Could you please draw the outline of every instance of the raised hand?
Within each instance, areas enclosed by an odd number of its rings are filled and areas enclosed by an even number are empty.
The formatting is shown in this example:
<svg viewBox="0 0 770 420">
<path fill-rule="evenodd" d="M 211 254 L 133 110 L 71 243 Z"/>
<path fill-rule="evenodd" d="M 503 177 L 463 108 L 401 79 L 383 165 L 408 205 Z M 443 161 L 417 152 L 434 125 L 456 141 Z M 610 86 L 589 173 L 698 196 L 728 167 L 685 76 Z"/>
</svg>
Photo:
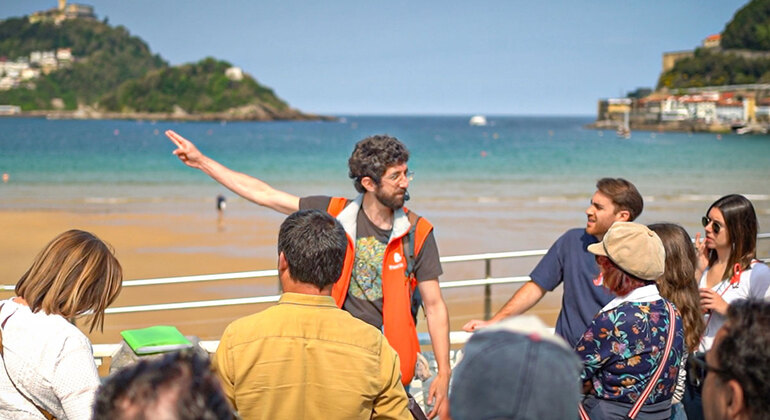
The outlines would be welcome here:
<svg viewBox="0 0 770 420">
<path fill-rule="evenodd" d="M 167 130 L 164 134 L 178 147 L 172 152 L 185 164 L 193 168 L 201 169 L 205 157 L 197 148 L 194 144 L 177 133 L 172 130 Z"/>
<path fill-rule="evenodd" d="M 709 250 L 705 244 L 705 238 L 701 239 L 701 234 L 699 231 L 695 236 L 695 245 L 697 257 L 696 274 L 696 280 L 700 280 L 700 275 L 708 268 L 709 258 Z"/>
</svg>

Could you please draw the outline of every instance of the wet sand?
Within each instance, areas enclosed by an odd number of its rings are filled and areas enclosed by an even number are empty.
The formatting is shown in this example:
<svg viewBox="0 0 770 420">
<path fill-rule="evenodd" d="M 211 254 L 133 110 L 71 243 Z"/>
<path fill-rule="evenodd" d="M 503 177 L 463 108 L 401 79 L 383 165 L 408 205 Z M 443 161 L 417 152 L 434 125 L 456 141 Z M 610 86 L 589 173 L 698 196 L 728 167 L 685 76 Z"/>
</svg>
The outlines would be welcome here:
<svg viewBox="0 0 770 420">
<path fill-rule="evenodd" d="M 0 284 L 14 284 L 46 243 L 61 231 L 74 228 L 90 231 L 112 245 L 123 267 L 125 280 L 270 269 L 275 268 L 275 241 L 282 216 L 254 206 L 253 211 L 225 216 L 223 223 L 219 224 L 214 213 L 148 213 L 37 211 L 0 211 L 0 230 L 4 239 L 0 245 Z M 104 331 L 90 333 L 93 343 L 118 343 L 120 330 L 160 324 L 176 325 L 184 334 L 196 335 L 205 340 L 218 339 L 227 324 L 237 318 L 266 308 L 268 303 L 215 308 L 172 310 L 127 314 L 111 314 L 106 317 Z M 278 294 L 277 278 L 264 278 L 202 282 L 172 285 L 125 287 L 112 307 L 146 304 L 218 299 Z M 439 216 L 434 222 L 442 255 L 452 255 L 513 250 L 505 247 L 506 229 L 497 229 L 499 238 L 492 240 L 489 232 L 481 232 L 487 239 L 479 242 L 479 236 L 461 233 L 481 230 L 490 220 L 468 220 L 460 232 L 448 228 L 441 234 L 441 226 L 457 226 L 450 216 Z M 451 330 L 459 330 L 467 320 L 483 316 L 483 287 L 445 289 L 443 293 L 449 307 Z M 484 277 L 484 262 L 445 264 L 442 281 Z M 492 262 L 493 276 L 526 275 L 536 262 L 536 257 L 514 262 Z M 532 311 L 552 325 L 560 306 L 560 292 L 550 294 Z M 493 285 L 493 313 L 517 290 L 515 285 Z M 418 324 L 418 331 L 426 331 L 426 322 L 422 319 Z M 10 297 L 13 292 L 0 292 L 0 298 Z"/>
</svg>

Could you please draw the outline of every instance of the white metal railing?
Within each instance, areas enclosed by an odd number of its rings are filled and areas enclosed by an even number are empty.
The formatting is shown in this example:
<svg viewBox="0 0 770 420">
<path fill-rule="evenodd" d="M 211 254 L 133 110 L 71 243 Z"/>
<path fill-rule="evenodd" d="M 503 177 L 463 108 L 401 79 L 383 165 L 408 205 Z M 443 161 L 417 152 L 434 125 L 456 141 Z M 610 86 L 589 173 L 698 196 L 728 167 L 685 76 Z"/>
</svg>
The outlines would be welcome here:
<svg viewBox="0 0 770 420">
<path fill-rule="evenodd" d="M 523 283 L 530 280 L 530 276 L 496 277 L 491 277 L 491 261 L 502 259 L 544 256 L 547 250 L 537 250 L 517 251 L 440 257 L 441 263 L 449 263 L 479 261 L 485 261 L 485 278 L 440 282 L 440 288 L 451 288 L 477 286 L 484 286 L 484 303 L 485 320 L 491 316 L 491 285 L 498 284 Z M 131 313 L 162 310 L 183 309 L 277 302 L 281 295 L 271 295 L 228 299 L 158 304 L 129 306 L 113 308 L 107 308 L 105 312 L 109 314 Z M 252 271 L 217 274 L 174 277 L 124 281 L 124 287 L 148 285 L 173 284 L 206 281 L 216 281 L 233 279 L 277 277 L 277 269 Z M 100 365 L 103 358 L 112 357 L 119 348 L 121 344 L 93 344 L 95 358 Z M 450 335 L 450 344 L 463 344 L 472 334 L 461 331 L 452 331 Z M 200 347 L 212 354 L 218 345 L 218 340 L 200 341 Z M 430 338 L 427 332 L 418 334 L 421 346 L 430 344 Z M 758 235 L 758 240 L 770 239 L 770 233 L 763 233 Z M 13 290 L 14 285 L 1 285 L 0 290 Z M 765 263 L 770 263 L 770 256 L 762 259 Z"/>
</svg>

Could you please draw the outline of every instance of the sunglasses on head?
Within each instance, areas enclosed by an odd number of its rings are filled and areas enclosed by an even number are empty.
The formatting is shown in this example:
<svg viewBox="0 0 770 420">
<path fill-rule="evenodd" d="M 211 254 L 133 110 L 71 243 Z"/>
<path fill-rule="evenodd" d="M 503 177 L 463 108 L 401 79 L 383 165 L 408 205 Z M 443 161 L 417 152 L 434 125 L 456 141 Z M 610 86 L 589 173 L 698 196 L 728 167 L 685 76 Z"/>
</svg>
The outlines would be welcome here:
<svg viewBox="0 0 770 420">
<path fill-rule="evenodd" d="M 712 223 L 712 229 L 714 233 L 715 234 L 719 234 L 720 230 L 721 231 L 722 227 L 719 223 L 713 220 L 707 216 L 703 216 L 702 219 L 702 224 L 704 228 L 710 223 Z"/>
<path fill-rule="evenodd" d="M 702 385 L 709 371 L 719 374 L 724 374 L 724 370 L 708 365 L 705 359 L 705 353 L 701 352 L 697 352 L 689 355 L 687 365 L 687 377 L 689 382 L 693 387 L 700 388 Z"/>
</svg>

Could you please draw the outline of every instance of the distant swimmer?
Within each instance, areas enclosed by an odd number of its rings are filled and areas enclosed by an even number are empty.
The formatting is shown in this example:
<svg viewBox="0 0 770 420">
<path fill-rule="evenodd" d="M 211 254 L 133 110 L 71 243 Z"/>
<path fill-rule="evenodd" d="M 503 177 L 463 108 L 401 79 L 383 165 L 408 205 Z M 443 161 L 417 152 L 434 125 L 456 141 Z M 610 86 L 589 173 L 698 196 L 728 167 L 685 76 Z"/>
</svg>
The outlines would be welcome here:
<svg viewBox="0 0 770 420">
<path fill-rule="evenodd" d="M 8 173 L 3 173 L 2 178 L 3 183 L 7 183 L 8 182 L 10 177 Z"/>
<path fill-rule="evenodd" d="M 226 207 L 226 199 L 223 194 L 219 194 L 216 199 L 216 202 L 217 210 L 220 214 L 223 213 Z"/>
</svg>

